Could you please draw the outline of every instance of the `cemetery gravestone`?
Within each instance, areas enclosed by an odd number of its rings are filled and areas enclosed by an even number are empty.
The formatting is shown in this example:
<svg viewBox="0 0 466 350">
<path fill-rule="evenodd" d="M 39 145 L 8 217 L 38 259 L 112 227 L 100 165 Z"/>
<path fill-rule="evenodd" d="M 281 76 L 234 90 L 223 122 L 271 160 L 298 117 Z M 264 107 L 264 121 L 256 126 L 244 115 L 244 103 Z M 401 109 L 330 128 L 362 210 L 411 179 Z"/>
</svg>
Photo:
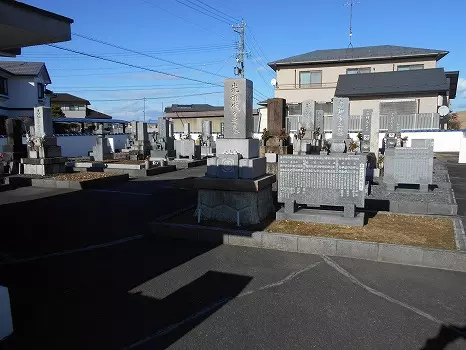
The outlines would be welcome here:
<svg viewBox="0 0 466 350">
<path fill-rule="evenodd" d="M 345 216 L 354 217 L 354 206 L 364 207 L 365 187 L 365 156 L 343 155 L 320 156 L 314 155 L 284 155 L 279 157 L 279 172 L 278 201 L 285 204 L 285 211 L 294 212 L 295 204 L 341 206 L 345 206 Z"/>
<path fill-rule="evenodd" d="M 322 110 L 317 110 L 316 113 L 316 121 L 315 126 L 316 130 L 319 129 L 321 134 L 325 133 L 324 132 L 324 111 Z"/>
<path fill-rule="evenodd" d="M 348 136 L 349 110 L 349 98 L 334 97 L 333 106 L 332 133 L 331 153 L 344 153 L 346 146 L 345 142 Z"/>
<path fill-rule="evenodd" d="M 300 127 L 304 127 L 306 130 L 305 138 L 306 138 L 310 139 L 312 135 L 313 129 L 314 131 L 315 108 L 315 101 L 311 100 L 307 100 L 302 103 L 302 115 L 299 119 Z"/>
<path fill-rule="evenodd" d="M 363 110 L 362 121 L 362 130 L 361 151 L 363 153 L 370 153 L 371 129 L 372 109 L 365 109 Z"/>
<path fill-rule="evenodd" d="M 12 119 L 6 119 L 5 124 L 6 131 L 7 135 L 7 144 L 3 146 L 4 160 L 9 161 L 20 161 L 20 159 L 26 157 L 27 153 L 27 147 L 22 142 L 22 123 L 20 120 Z"/>
<path fill-rule="evenodd" d="M 250 138 L 252 130 L 248 130 L 249 123 L 247 119 L 252 118 L 253 104 L 253 94 L 252 81 L 245 79 L 225 79 L 224 110 L 225 125 L 224 136 L 227 139 L 243 139 Z"/>
<path fill-rule="evenodd" d="M 423 142 L 420 140 L 414 144 L 421 147 L 401 148 L 402 147 L 390 148 L 385 151 L 384 168 L 384 181 L 388 191 L 394 191 L 396 186 L 400 184 L 418 184 L 421 192 L 428 192 L 428 184 L 432 184 L 433 170 L 433 159 L 434 155 L 433 148 L 433 143 L 430 139 Z"/>
<path fill-rule="evenodd" d="M 387 132 L 385 144 L 386 144 L 386 148 L 393 148 L 397 146 L 397 140 L 401 137 L 400 133 L 401 131 L 399 127 L 400 126 L 397 120 L 398 119 L 396 114 L 391 112 L 388 118 L 387 125 L 388 132 Z"/>
<path fill-rule="evenodd" d="M 281 132 L 285 127 L 286 109 L 286 100 L 281 98 L 271 98 L 273 99 L 268 99 L 267 104 L 267 129 L 272 136 L 279 136 Z"/>
</svg>

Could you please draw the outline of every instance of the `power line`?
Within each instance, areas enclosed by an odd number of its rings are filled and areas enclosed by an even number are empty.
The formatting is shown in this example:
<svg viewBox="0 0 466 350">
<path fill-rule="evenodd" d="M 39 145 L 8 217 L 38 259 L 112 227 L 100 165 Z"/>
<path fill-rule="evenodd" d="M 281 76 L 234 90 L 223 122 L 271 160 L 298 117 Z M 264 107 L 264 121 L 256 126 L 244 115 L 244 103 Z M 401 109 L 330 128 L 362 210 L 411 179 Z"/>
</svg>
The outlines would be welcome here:
<svg viewBox="0 0 466 350">
<path fill-rule="evenodd" d="M 187 97 L 200 96 L 224 93 L 224 91 L 215 91 L 217 92 L 212 92 L 196 94 L 192 94 L 173 96 L 152 97 L 135 98 L 115 99 L 91 99 L 92 102 L 111 102 L 132 101 L 136 101 L 153 100 L 165 99 L 178 98 Z"/>
<path fill-rule="evenodd" d="M 201 69 L 188 66 L 187 65 L 172 61 L 164 59 L 141 52 L 110 43 L 97 39 L 86 36 L 81 34 L 75 33 L 72 34 L 74 35 L 83 38 L 87 40 L 99 43 L 105 45 L 120 49 L 126 51 L 134 53 L 151 58 L 182 67 L 193 70 L 208 74 L 215 75 L 225 78 L 225 76 L 220 75 Z"/>
<path fill-rule="evenodd" d="M 165 72 L 154 69 L 147 68 L 142 66 L 132 64 L 111 59 L 103 57 L 97 55 L 89 54 L 84 52 L 71 49 L 63 47 L 58 45 L 52 44 L 48 44 L 48 46 L 54 47 L 61 50 L 67 51 L 86 56 L 118 64 L 123 65 L 134 68 L 138 68 L 144 70 L 168 76 L 186 80 L 222 87 L 223 86 L 218 84 L 195 79 L 182 76 L 176 74 L 170 73 Z"/>
<path fill-rule="evenodd" d="M 190 0 L 183 0 L 191 4 L 215 16 L 225 20 L 227 22 L 231 22 L 231 19 L 224 15 L 220 14 L 218 10 L 213 11 L 210 9 L 205 7 L 205 6 L 206 5 L 202 6 Z M 203 4 L 202 2 L 198 1 L 199 3 Z"/>
<path fill-rule="evenodd" d="M 194 5 L 199 7 L 197 8 L 192 6 L 179 0 L 176 0 L 176 2 L 194 10 L 207 16 L 217 20 L 224 23 L 228 25 L 231 25 L 231 22 L 227 21 L 221 17 L 217 16 L 219 15 L 214 15 L 210 14 L 204 9 L 195 4 Z M 185 0 L 187 1 L 192 4 L 194 4 L 189 0 Z"/>
<path fill-rule="evenodd" d="M 205 6 L 210 8 L 219 13 L 225 16 L 230 18 L 231 19 L 235 22 L 239 22 L 240 20 L 235 18 L 228 14 L 217 9 L 213 7 L 208 4 L 207 4 L 200 0 L 197 0 L 197 1 Z"/>
<path fill-rule="evenodd" d="M 57 90 L 63 90 L 79 92 L 105 92 L 132 91 L 140 91 L 161 90 L 180 90 L 199 89 L 214 88 L 210 86 L 204 86 L 198 87 L 200 86 L 196 87 L 192 87 L 190 88 L 184 87 L 171 87 L 149 88 L 131 88 L 109 89 L 95 89 L 89 88 L 79 89 L 73 88 L 57 88 L 55 87 L 52 89 Z"/>
</svg>

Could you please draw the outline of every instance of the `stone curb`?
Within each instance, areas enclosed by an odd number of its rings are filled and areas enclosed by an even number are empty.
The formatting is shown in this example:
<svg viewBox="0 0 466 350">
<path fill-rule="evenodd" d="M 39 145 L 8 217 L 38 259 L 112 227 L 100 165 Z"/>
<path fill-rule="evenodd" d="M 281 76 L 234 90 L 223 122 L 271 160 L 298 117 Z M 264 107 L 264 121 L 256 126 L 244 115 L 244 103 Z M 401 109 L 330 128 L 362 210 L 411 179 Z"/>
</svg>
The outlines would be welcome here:
<svg viewBox="0 0 466 350">
<path fill-rule="evenodd" d="M 118 183 L 125 182 L 129 180 L 128 174 L 121 174 L 108 177 L 100 178 L 84 181 L 67 181 L 55 180 L 50 178 L 40 179 L 32 179 L 31 181 L 33 187 L 52 188 L 56 188 L 75 189 L 79 190 L 84 189 L 99 188 Z"/>
<path fill-rule="evenodd" d="M 466 272 L 466 251 L 453 251 L 392 244 L 358 241 L 321 237 L 305 236 L 257 231 L 256 232 L 231 230 L 217 227 L 209 227 L 197 225 L 154 222 L 149 224 L 153 234 L 160 237 L 186 239 L 204 241 L 219 244 L 226 244 L 240 246 L 270 249 L 311 254 L 346 257 L 398 264 Z"/>
</svg>

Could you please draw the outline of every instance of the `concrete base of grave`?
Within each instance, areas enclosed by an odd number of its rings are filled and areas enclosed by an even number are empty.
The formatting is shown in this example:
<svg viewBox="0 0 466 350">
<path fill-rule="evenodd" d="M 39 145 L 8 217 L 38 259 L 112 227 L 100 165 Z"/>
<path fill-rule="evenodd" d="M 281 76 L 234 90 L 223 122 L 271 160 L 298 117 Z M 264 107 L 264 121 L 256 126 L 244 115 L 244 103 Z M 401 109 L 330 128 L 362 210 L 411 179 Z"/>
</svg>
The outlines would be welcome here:
<svg viewBox="0 0 466 350">
<path fill-rule="evenodd" d="M 0 286 L 0 311 L 1 309 L 0 316 L 0 341 L 10 335 L 13 331 L 12 315 L 11 314 L 10 301 L 8 289 L 6 287 Z"/>
<path fill-rule="evenodd" d="M 180 158 L 182 159 L 176 159 L 170 160 L 168 161 L 168 165 L 175 165 L 177 170 L 181 169 L 185 169 L 189 168 L 194 167 L 205 165 L 207 164 L 207 160 L 205 159 L 200 160 L 192 159 L 193 160 L 188 159 L 184 159 Z"/>
<path fill-rule="evenodd" d="M 272 193 L 272 183 L 276 181 L 275 175 L 266 175 L 261 178 L 254 180 L 233 179 L 203 178 L 196 179 L 193 186 L 198 189 L 198 204 L 196 213 L 199 220 L 213 220 L 223 222 L 235 223 L 239 226 L 244 225 L 258 224 L 275 211 Z"/>
<path fill-rule="evenodd" d="M 214 157 L 216 154 L 216 147 L 201 146 L 201 156 L 202 158 L 207 157 Z"/>
<path fill-rule="evenodd" d="M 300 209 L 294 213 L 286 213 L 284 208 L 281 208 L 276 214 L 276 220 L 288 220 L 306 222 L 326 224 L 332 224 L 350 226 L 364 226 L 365 213 L 356 213 L 356 217 L 344 217 L 343 212 L 337 211 L 326 210 L 312 209 Z"/>
<path fill-rule="evenodd" d="M 261 146 L 260 149 L 260 157 L 264 157 L 266 153 L 285 154 L 292 154 L 293 152 L 293 146 L 291 145 L 287 145 L 289 146 Z"/>
<path fill-rule="evenodd" d="M 78 172 L 105 172 L 119 174 L 128 174 L 130 178 L 134 178 L 158 175 L 159 174 L 176 171 L 176 166 L 172 165 L 162 166 L 154 166 L 146 170 L 144 163 L 138 164 L 127 164 L 109 163 L 101 162 L 103 163 L 80 162 L 67 162 L 67 169 Z"/>
<path fill-rule="evenodd" d="M 176 154 L 174 150 L 151 150 L 150 153 L 150 160 L 158 160 L 171 158 L 175 158 L 176 156 Z"/>
<path fill-rule="evenodd" d="M 59 173 L 64 173 L 66 169 L 65 164 L 67 158 L 63 157 L 56 157 L 54 158 L 22 158 L 21 163 L 23 166 L 23 173 L 26 175 L 39 175 L 43 176 L 48 175 Z"/>
</svg>

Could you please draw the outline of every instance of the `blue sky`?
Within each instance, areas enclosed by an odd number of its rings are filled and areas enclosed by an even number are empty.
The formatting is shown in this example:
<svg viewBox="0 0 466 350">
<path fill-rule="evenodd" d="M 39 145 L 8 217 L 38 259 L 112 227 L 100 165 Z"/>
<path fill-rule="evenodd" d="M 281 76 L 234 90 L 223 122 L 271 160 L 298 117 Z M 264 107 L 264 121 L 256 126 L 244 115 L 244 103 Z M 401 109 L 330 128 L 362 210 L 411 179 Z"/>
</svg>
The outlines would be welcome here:
<svg viewBox="0 0 466 350">
<path fill-rule="evenodd" d="M 164 72 L 221 85 L 224 76 L 233 76 L 235 41 L 239 39 L 229 24 L 212 18 L 181 4 L 183 2 L 194 8 L 193 2 L 213 11 L 197 0 L 98 0 L 65 1 L 51 0 L 23 0 L 27 3 L 74 19 L 72 32 L 94 38 L 216 74 L 209 74 L 103 45 L 75 36 L 70 42 L 58 44 L 65 47 Z M 185 104 L 198 103 L 223 104 L 222 88 L 107 62 L 45 46 L 24 49 L 18 60 L 45 61 L 53 82 L 49 88 L 56 92 L 67 92 L 90 100 L 93 108 L 110 114 L 115 118 L 143 120 L 143 101 L 137 100 L 146 97 L 146 118 L 153 118 L 160 114 L 162 107 L 175 103 Z M 254 81 L 255 97 L 259 100 L 274 96 L 270 82 L 275 73 L 265 64 L 270 61 L 319 49 L 348 47 L 349 9 L 345 0 L 307 1 L 300 0 L 285 2 L 238 0 L 231 2 L 220 0 L 201 0 L 202 2 L 237 19 L 245 18 L 247 50 L 251 53 L 246 61 L 246 77 Z M 353 46 L 382 45 L 396 45 L 449 50 L 449 54 L 438 63 L 447 70 L 458 70 L 466 72 L 466 52 L 464 24 L 461 19 L 466 11 L 466 2 L 462 0 L 448 0 L 448 7 L 438 2 L 415 0 L 355 0 L 353 16 Z M 460 80 L 458 97 L 452 104 L 454 110 L 466 109 L 466 80 Z M 198 95 L 189 97 L 175 97 L 184 95 Z"/>
</svg>

